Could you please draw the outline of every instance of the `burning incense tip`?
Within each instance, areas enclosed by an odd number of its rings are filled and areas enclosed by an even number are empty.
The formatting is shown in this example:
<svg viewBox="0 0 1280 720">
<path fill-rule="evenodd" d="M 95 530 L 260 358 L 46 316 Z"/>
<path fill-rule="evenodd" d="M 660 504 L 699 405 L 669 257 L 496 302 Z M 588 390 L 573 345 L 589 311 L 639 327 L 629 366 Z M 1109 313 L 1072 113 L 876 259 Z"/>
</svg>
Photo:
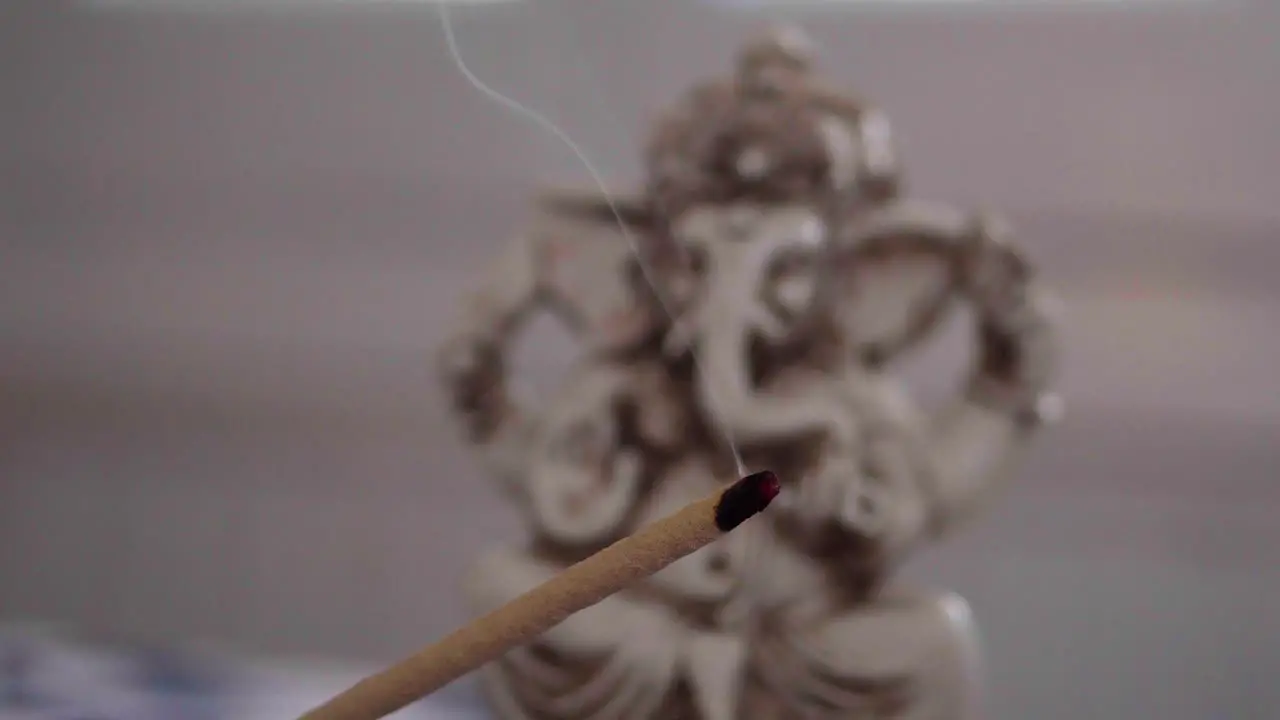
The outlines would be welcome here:
<svg viewBox="0 0 1280 720">
<path fill-rule="evenodd" d="M 715 509 L 715 525 L 723 532 L 729 532 L 748 519 L 764 510 L 780 492 L 782 486 L 776 475 L 769 471 L 763 471 L 742 478 L 723 493 Z"/>
</svg>

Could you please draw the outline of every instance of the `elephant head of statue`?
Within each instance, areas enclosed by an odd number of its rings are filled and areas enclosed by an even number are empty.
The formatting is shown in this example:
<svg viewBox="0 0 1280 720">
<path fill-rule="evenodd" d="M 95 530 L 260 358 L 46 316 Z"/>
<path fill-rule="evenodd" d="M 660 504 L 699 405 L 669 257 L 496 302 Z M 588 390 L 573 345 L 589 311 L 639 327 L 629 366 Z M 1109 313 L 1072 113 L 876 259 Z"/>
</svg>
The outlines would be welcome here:
<svg viewBox="0 0 1280 720">
<path fill-rule="evenodd" d="M 899 170 L 886 119 L 876 108 L 823 87 L 811 74 L 806 43 L 786 31 L 746 47 L 733 77 L 696 86 L 660 119 L 648 150 L 648 195 L 651 204 L 662 288 L 674 319 L 665 346 L 671 354 L 691 353 L 705 366 L 703 396 L 715 396 L 725 419 L 764 409 L 751 400 L 752 390 L 774 366 L 844 363 L 851 356 L 873 364 L 883 363 L 927 332 L 949 301 L 957 274 L 957 226 L 951 219 L 921 218 L 898 200 Z"/>
<path fill-rule="evenodd" d="M 785 32 L 748 46 L 733 77 L 697 86 L 660 119 L 646 158 L 653 241 L 668 311 L 675 317 L 665 338 L 668 353 L 689 353 L 703 365 L 699 395 L 738 434 L 767 434 L 769 428 L 801 427 L 804 414 L 832 426 L 836 412 L 819 397 L 808 404 L 759 393 L 761 386 L 799 367 L 820 375 L 851 367 L 877 372 L 935 331 L 956 301 L 966 297 L 978 311 L 991 342 L 1014 331 L 989 326 L 1022 306 L 1031 278 L 1030 266 L 1005 241 L 1008 232 L 996 217 L 901 199 L 900 171 L 887 121 L 881 112 L 860 100 L 831 91 L 812 76 L 804 43 Z M 1000 353 L 987 349 L 983 361 L 998 362 Z"/>
</svg>

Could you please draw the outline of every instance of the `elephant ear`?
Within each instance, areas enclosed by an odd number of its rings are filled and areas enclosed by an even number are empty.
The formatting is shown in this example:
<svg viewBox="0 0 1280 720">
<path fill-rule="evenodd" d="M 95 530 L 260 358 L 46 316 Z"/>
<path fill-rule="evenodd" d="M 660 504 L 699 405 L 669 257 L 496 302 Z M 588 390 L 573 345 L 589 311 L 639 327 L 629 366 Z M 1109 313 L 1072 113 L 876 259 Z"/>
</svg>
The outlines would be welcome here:
<svg viewBox="0 0 1280 720">
<path fill-rule="evenodd" d="M 836 274 L 832 286 L 835 320 L 856 357 L 873 366 L 886 365 L 925 339 L 940 327 L 957 301 L 962 279 L 962 254 L 974 222 L 970 216 L 945 206 L 906 201 L 899 201 L 862 211 L 848 224 L 837 241 L 831 271 Z"/>
</svg>

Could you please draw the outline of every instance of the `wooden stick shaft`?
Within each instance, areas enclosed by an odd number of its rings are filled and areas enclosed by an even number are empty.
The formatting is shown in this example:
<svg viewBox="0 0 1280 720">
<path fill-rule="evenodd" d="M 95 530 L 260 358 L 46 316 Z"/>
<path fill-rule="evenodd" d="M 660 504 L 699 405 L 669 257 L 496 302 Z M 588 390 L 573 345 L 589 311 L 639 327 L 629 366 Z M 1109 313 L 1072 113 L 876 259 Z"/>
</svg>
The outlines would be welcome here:
<svg viewBox="0 0 1280 720">
<path fill-rule="evenodd" d="M 511 648 L 532 641 L 574 613 L 596 603 L 723 536 L 715 521 L 715 511 L 722 494 L 718 492 L 646 527 L 567 569 L 557 576 L 384 671 L 363 680 L 330 701 L 304 715 L 301 720 L 377 720 L 404 707 L 497 658 Z"/>
</svg>

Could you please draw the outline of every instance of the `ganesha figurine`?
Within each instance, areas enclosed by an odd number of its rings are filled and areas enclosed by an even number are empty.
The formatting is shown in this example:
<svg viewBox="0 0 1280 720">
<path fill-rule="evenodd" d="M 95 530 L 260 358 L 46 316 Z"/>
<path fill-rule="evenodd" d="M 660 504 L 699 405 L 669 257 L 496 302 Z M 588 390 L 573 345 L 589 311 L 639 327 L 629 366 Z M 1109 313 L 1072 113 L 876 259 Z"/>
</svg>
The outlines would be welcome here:
<svg viewBox="0 0 1280 720">
<path fill-rule="evenodd" d="M 788 30 L 747 46 L 732 76 L 695 87 L 660 119 L 647 153 L 645 187 L 631 199 L 567 193 L 542 197 L 530 229 L 513 241 L 471 298 L 440 359 L 453 409 L 529 528 L 529 542 L 483 553 L 466 580 L 466 593 L 477 614 L 503 604 L 575 562 L 748 471 L 772 469 L 787 489 L 763 516 L 638 585 L 572 616 L 529 645 L 512 651 L 480 671 L 485 695 L 501 720 L 757 720 L 891 718 L 966 720 L 979 713 L 979 659 L 966 604 L 953 594 L 911 590 L 894 573 L 922 544 L 943 538 L 1000 489 L 1038 429 L 1055 414 L 1058 349 L 1052 301 L 999 217 L 905 198 L 890 125 L 880 110 L 827 87 L 815 77 L 803 38 Z M 582 349 L 563 389 L 534 406 L 511 394 L 505 371 L 512 336 L 539 308 L 562 318 Z M 914 407 L 893 370 L 962 307 L 971 320 L 972 364 L 952 402 L 932 413 Z"/>
</svg>

